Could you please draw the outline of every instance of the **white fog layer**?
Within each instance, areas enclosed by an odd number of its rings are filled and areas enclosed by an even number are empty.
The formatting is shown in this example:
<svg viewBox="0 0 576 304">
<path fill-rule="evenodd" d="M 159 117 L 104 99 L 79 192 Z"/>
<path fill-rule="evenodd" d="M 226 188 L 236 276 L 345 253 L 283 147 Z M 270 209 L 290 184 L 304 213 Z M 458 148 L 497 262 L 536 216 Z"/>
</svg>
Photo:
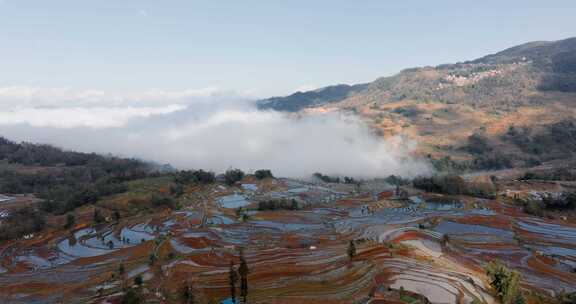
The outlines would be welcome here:
<svg viewBox="0 0 576 304">
<path fill-rule="evenodd" d="M 16 89 L 0 89 L 0 135 L 16 141 L 26 141 L 52 144 L 62 148 L 86 152 L 110 153 L 127 157 L 136 157 L 161 163 L 168 163 L 180 169 L 200 168 L 221 172 L 232 166 L 250 171 L 261 168 L 270 168 L 279 176 L 303 177 L 315 172 L 363 177 L 384 176 L 391 174 L 413 176 L 430 170 L 428 164 L 412 159 L 409 155 L 415 143 L 405 141 L 400 138 L 393 138 L 385 141 L 373 135 L 367 127 L 357 118 L 336 113 L 295 117 L 276 112 L 264 112 L 256 110 L 248 96 L 207 89 L 172 92 L 155 90 L 139 94 L 116 95 L 98 91 L 76 91 L 65 89 L 30 89 L 20 87 Z"/>
</svg>

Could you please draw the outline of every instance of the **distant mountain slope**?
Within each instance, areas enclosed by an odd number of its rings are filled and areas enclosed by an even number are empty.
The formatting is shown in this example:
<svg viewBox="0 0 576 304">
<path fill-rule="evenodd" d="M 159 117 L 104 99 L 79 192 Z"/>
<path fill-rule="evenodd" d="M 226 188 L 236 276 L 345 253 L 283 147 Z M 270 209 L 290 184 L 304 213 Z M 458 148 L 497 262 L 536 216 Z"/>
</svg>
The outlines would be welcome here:
<svg viewBox="0 0 576 304">
<path fill-rule="evenodd" d="M 528 60 L 536 62 L 543 65 L 547 65 L 557 59 L 571 53 L 576 52 L 576 38 L 570 38 L 568 39 L 553 42 L 547 41 L 531 42 L 509 48 L 495 54 L 488 55 L 471 62 L 473 63 L 496 64 L 502 64 L 514 62 L 521 60 Z"/>
<path fill-rule="evenodd" d="M 448 157 L 479 169 L 498 167 L 527 166 L 557 159 L 572 158 L 576 132 L 576 37 L 554 42 L 532 42 L 510 48 L 475 60 L 438 66 L 407 69 L 393 76 L 380 78 L 368 84 L 337 89 L 333 87 L 260 101 L 261 108 L 292 112 L 310 108 L 322 108 L 326 110 L 345 110 L 355 112 L 380 135 L 386 137 L 399 135 L 415 140 L 418 144 L 417 153 L 437 159 Z"/>
<path fill-rule="evenodd" d="M 369 84 L 331 86 L 312 91 L 295 93 L 285 97 L 275 97 L 258 101 L 259 109 L 295 112 L 305 108 L 322 106 L 332 103 L 336 103 L 352 97 L 367 98 L 371 102 L 397 101 L 409 99 L 424 100 L 437 100 L 447 102 L 485 103 L 500 104 L 504 102 L 527 102 L 527 96 L 534 92 L 547 90 L 567 92 L 576 92 L 576 37 L 554 42 L 532 42 L 517 46 L 471 61 L 461 63 L 441 65 L 436 67 L 427 67 L 407 69 L 391 77 L 382 77 Z"/>
<path fill-rule="evenodd" d="M 367 88 L 368 84 L 349 85 L 341 84 L 327 87 L 312 91 L 304 92 L 297 92 L 291 95 L 284 97 L 274 97 L 262 100 L 258 102 L 258 108 L 262 110 L 266 110 L 270 109 L 279 111 L 296 112 L 307 107 L 318 106 L 341 101 Z"/>
</svg>

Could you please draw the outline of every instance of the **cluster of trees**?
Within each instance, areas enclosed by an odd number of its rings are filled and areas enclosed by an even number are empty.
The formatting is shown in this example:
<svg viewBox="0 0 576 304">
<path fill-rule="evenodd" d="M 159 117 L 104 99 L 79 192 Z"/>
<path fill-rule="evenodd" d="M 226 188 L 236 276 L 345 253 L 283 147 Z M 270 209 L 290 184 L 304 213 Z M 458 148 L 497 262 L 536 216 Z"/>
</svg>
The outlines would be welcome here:
<svg viewBox="0 0 576 304">
<path fill-rule="evenodd" d="M 543 197 L 541 201 L 529 199 L 530 200 L 517 200 L 517 204 L 523 205 L 523 211 L 528 214 L 536 216 L 543 217 L 546 211 L 563 211 L 572 210 L 576 209 L 576 193 L 570 192 L 563 195 L 559 196 L 548 195 Z"/>
<path fill-rule="evenodd" d="M 206 184 L 210 184 L 216 182 L 216 177 L 214 173 L 206 171 L 199 169 L 201 170 L 186 170 L 180 171 L 174 174 L 174 182 L 177 184 L 184 185 L 192 183 Z M 229 185 L 233 185 L 237 182 L 242 180 L 246 174 L 242 170 L 238 169 L 229 169 L 224 173 L 223 178 L 225 183 Z M 255 177 L 260 180 L 267 178 L 272 178 L 274 177 L 270 169 L 261 169 L 254 172 Z"/>
<path fill-rule="evenodd" d="M 0 137 L 0 159 L 12 163 L 28 166 L 42 165 L 51 167 L 24 171 L 8 167 L 0 172 L 0 193 L 35 193 L 47 201 L 46 207 L 47 211 L 65 212 L 81 205 L 95 202 L 99 197 L 121 192 L 127 190 L 122 182 L 142 178 L 154 174 L 150 165 L 138 160 L 104 156 L 84 153 L 64 151 L 48 145 L 37 145 L 25 143 L 18 144 Z"/>
<path fill-rule="evenodd" d="M 224 176 L 224 180 L 227 185 L 231 186 L 235 184 L 236 182 L 240 181 L 244 178 L 245 174 L 242 170 L 238 169 L 230 169 L 225 172 Z"/>
<path fill-rule="evenodd" d="M 514 156 L 509 154 L 505 154 L 497 152 L 493 152 L 495 153 L 490 153 L 479 156 L 475 158 L 471 164 L 470 168 L 476 170 L 495 170 L 511 168 L 514 166 Z"/>
<path fill-rule="evenodd" d="M 544 126 L 539 131 L 529 127 L 520 127 L 510 126 L 508 130 L 502 137 L 502 139 L 514 144 L 523 152 L 545 160 L 550 159 L 572 156 L 575 149 L 576 151 L 576 124 L 570 120 L 564 120 L 559 122 Z"/>
<path fill-rule="evenodd" d="M 435 159 L 431 156 L 427 157 L 435 169 L 440 172 L 453 173 L 460 173 L 477 170 L 494 170 L 512 168 L 515 160 L 526 162 L 526 159 L 520 158 L 513 155 L 500 153 L 500 152 L 493 151 L 485 154 L 478 154 L 470 161 L 455 161 L 449 156 Z"/>
<path fill-rule="evenodd" d="M 342 177 L 325 175 L 321 173 L 317 172 L 313 174 L 313 177 L 318 179 L 326 183 L 337 183 L 354 184 L 358 184 L 358 181 L 351 177 L 346 176 Z"/>
<path fill-rule="evenodd" d="M 44 212 L 64 214 L 86 204 L 94 204 L 102 197 L 127 191 L 126 181 L 157 175 L 151 165 L 138 160 L 104 156 L 93 154 L 66 151 L 47 145 L 39 145 L 27 143 L 16 143 L 0 137 L 0 161 L 19 166 L 6 166 L 0 172 L 0 193 L 18 194 L 23 193 L 33 193 L 43 200 L 38 210 L 30 208 L 14 211 L 8 218 L 4 219 L 0 230 L 1 238 L 15 238 L 41 230 L 44 226 Z M 74 218 L 69 217 L 65 226 L 71 228 L 74 224 Z"/>
<path fill-rule="evenodd" d="M 401 176 L 391 175 L 384 179 L 384 181 L 391 185 L 399 186 L 411 184 L 411 180 L 410 179 L 402 178 Z"/>
<path fill-rule="evenodd" d="M 424 177 L 424 176 L 413 178 L 413 187 L 423 190 L 427 192 L 432 192 L 450 194 L 463 194 L 466 190 L 466 185 L 465 181 L 461 177 L 454 175 L 437 175 L 439 176 Z"/>
<path fill-rule="evenodd" d="M 206 184 L 210 184 L 216 182 L 215 173 L 202 170 L 184 170 L 178 172 L 174 174 L 174 179 L 175 183 L 182 185 L 193 183 Z"/>
<path fill-rule="evenodd" d="M 82 166 L 99 169 L 110 175 L 115 175 L 119 177 L 134 175 L 136 170 L 145 173 L 150 171 L 150 165 L 138 160 L 99 155 L 94 153 L 83 153 L 63 150 L 49 145 L 44 145 L 28 143 L 17 143 L 0 137 L 0 160 L 4 160 L 10 163 L 14 163 L 29 166 L 46 166 L 50 167 L 57 166 L 71 167 Z"/>
<path fill-rule="evenodd" d="M 160 207 L 164 207 L 172 209 L 177 209 L 177 204 L 176 200 L 172 197 L 168 195 L 162 194 L 155 194 L 150 199 L 152 206 L 157 208 Z"/>
<path fill-rule="evenodd" d="M 455 175 L 437 175 L 428 177 L 422 176 L 414 178 L 412 183 L 414 187 L 429 192 L 433 192 L 452 195 L 469 195 L 486 198 L 493 198 L 495 195 L 495 189 L 488 185 L 469 183 L 465 181 L 462 177 Z"/>
<path fill-rule="evenodd" d="M 45 200 L 40 204 L 43 211 L 56 214 L 63 214 L 84 205 L 96 203 L 100 198 L 111 195 L 127 191 L 127 186 L 123 183 L 119 183 L 112 179 L 104 178 L 100 180 L 92 183 L 74 183 L 57 185 L 38 194 L 38 196 Z"/>
<path fill-rule="evenodd" d="M 21 208 L 11 212 L 7 217 L 3 218 L 0 222 L 0 240 L 8 240 L 18 238 L 33 233 L 37 232 L 42 230 L 46 224 L 44 215 L 38 210 L 31 208 Z"/>
<path fill-rule="evenodd" d="M 268 178 L 274 178 L 273 174 L 272 174 L 271 170 L 265 169 L 261 169 L 256 171 L 255 170 L 254 175 L 255 177 L 260 180 Z"/>
<path fill-rule="evenodd" d="M 476 154 L 484 154 L 492 151 L 492 148 L 487 138 L 483 135 L 478 133 L 474 133 L 468 137 L 468 141 L 466 149 L 471 153 Z"/>
<path fill-rule="evenodd" d="M 428 155 L 428 159 L 432 165 L 435 169 L 440 172 L 444 172 L 459 173 L 464 172 L 469 169 L 469 165 L 465 162 L 461 162 L 453 160 L 450 156 L 445 156 L 441 158 L 433 158 L 432 155 Z"/>
<path fill-rule="evenodd" d="M 267 200 L 259 201 L 258 204 L 258 210 L 262 211 L 267 210 L 295 210 L 299 209 L 299 207 L 298 202 L 294 199 L 289 200 L 285 199 L 280 199 L 276 200 L 270 199 L 272 200 Z"/>
<path fill-rule="evenodd" d="M 422 111 L 417 108 L 413 106 L 409 106 L 405 107 L 400 107 L 393 110 L 393 112 L 401 115 L 408 118 L 412 118 L 416 117 L 422 113 Z"/>
<path fill-rule="evenodd" d="M 521 180 L 544 180 L 565 181 L 576 181 L 576 170 L 571 169 L 567 168 L 560 168 L 556 169 L 547 171 L 529 171 L 524 174 Z"/>
<path fill-rule="evenodd" d="M 12 163 L 17 163 L 25 165 L 56 166 L 55 165 L 75 166 L 84 165 L 97 160 L 99 156 L 95 154 L 90 154 L 74 152 L 65 152 L 59 149 L 49 145 L 40 145 L 28 143 L 17 143 L 0 137 L 0 159 L 4 159 Z"/>
<path fill-rule="evenodd" d="M 0 170 L 0 192 L 16 194 L 23 193 L 40 193 L 48 191 L 55 187 L 64 185 L 73 186 L 92 184 L 99 182 L 106 184 L 117 184 L 126 181 L 145 177 L 151 174 L 145 168 L 143 163 L 142 168 L 124 172 L 119 168 L 115 170 L 106 170 L 101 167 L 66 167 L 43 170 L 21 172 L 16 169 L 9 169 Z M 102 184 L 100 187 L 106 186 Z"/>
</svg>

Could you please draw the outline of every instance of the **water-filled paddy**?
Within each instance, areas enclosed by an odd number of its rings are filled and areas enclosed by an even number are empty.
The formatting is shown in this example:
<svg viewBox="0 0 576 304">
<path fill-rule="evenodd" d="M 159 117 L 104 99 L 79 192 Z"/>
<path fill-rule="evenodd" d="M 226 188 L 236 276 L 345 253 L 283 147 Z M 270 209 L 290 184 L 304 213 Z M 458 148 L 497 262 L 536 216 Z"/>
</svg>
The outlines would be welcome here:
<svg viewBox="0 0 576 304">
<path fill-rule="evenodd" d="M 225 197 L 220 197 L 218 200 L 220 207 L 225 208 L 229 208 L 234 209 L 248 206 L 250 203 L 246 198 L 244 195 L 238 194 L 232 194 L 234 195 L 223 196 Z"/>
</svg>

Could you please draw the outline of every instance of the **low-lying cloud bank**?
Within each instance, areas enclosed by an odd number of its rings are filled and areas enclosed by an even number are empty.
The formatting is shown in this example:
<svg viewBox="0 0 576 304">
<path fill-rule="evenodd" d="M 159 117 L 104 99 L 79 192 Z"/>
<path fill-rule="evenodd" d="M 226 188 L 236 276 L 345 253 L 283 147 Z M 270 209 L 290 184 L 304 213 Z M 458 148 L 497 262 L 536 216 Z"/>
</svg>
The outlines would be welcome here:
<svg viewBox="0 0 576 304">
<path fill-rule="evenodd" d="M 250 170 L 270 167 L 279 176 L 303 177 L 315 172 L 363 177 L 386 176 L 390 174 L 410 176 L 428 172 L 430 167 L 424 162 L 416 160 L 409 156 L 414 144 L 397 137 L 384 141 L 374 136 L 366 126 L 355 117 L 335 113 L 305 116 L 290 116 L 276 112 L 264 112 L 256 110 L 249 96 L 211 89 L 174 92 L 156 90 L 140 94 L 116 95 L 98 91 L 83 91 L 47 89 L 34 89 L 19 87 L 19 89 L 0 88 L 0 135 L 16 140 L 48 143 L 68 149 L 90 152 L 109 153 L 167 163 L 179 168 L 202 168 L 220 172 L 232 167 Z"/>
</svg>

